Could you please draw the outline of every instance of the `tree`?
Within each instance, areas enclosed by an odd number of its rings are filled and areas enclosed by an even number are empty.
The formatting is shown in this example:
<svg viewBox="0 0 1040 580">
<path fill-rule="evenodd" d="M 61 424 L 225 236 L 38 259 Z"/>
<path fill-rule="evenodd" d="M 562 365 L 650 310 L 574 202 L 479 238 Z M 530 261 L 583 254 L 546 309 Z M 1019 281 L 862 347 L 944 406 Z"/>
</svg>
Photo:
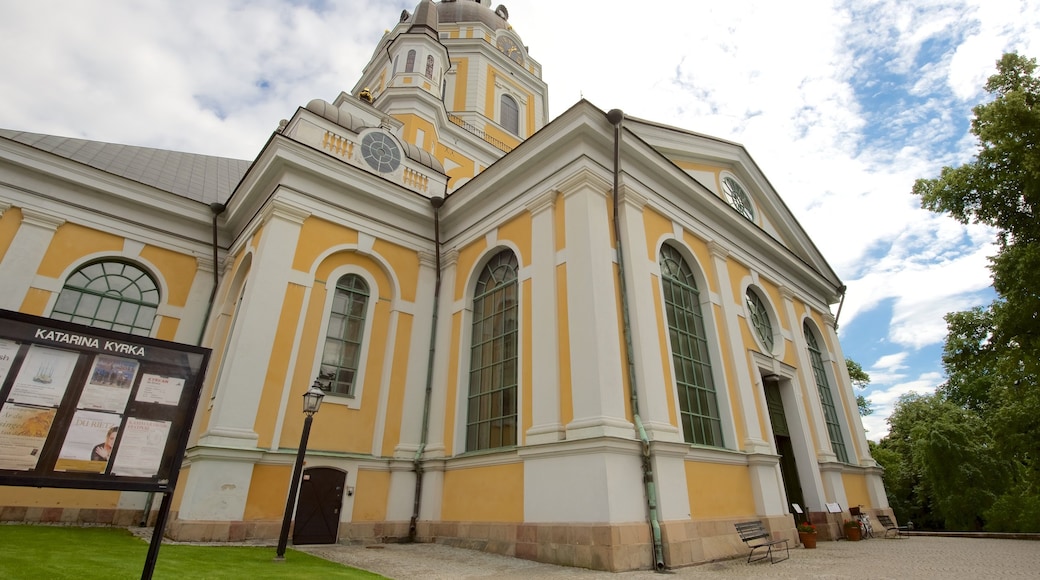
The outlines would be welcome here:
<svg viewBox="0 0 1040 580">
<path fill-rule="evenodd" d="M 941 422 L 935 431 L 911 433 L 913 450 L 942 450 L 961 453 L 964 446 L 985 450 L 985 458 L 998 459 L 1003 485 L 992 489 L 997 495 L 991 500 L 975 498 L 991 508 L 983 517 L 990 529 L 1019 531 L 1040 530 L 1040 220 L 1037 212 L 1040 201 L 1040 86 L 1036 60 L 1013 54 L 1004 54 L 984 88 L 993 99 L 974 108 L 971 132 L 979 139 L 979 149 L 974 161 L 956 168 L 944 167 L 938 178 L 917 180 L 912 189 L 924 208 L 949 215 L 966 224 L 981 224 L 994 228 L 998 252 L 990 258 L 990 269 L 997 298 L 989 306 L 946 315 L 948 331 L 942 361 L 948 378 L 935 396 L 959 410 L 953 423 Z M 936 505 L 955 500 L 962 489 L 940 485 L 939 476 L 960 480 L 939 468 L 919 474 L 935 493 Z M 972 469 L 958 460 L 949 462 L 963 470 Z M 970 430 L 975 441 L 962 441 L 961 436 Z M 944 428 L 961 422 L 962 433 Z"/>
<path fill-rule="evenodd" d="M 852 385 L 856 388 L 864 389 L 869 385 L 870 381 L 869 374 L 864 371 L 861 365 L 852 359 L 846 358 L 846 364 Z M 872 414 L 873 410 L 871 403 L 864 395 L 857 395 L 857 403 L 860 416 L 866 416 Z"/>
<path fill-rule="evenodd" d="M 913 520 L 920 527 L 938 529 L 968 530 L 981 529 L 986 520 L 986 513 L 1008 489 L 1011 471 L 1002 458 L 993 453 L 994 443 L 984 422 L 973 412 L 951 402 L 940 393 L 928 395 L 910 394 L 901 397 L 889 419 L 890 432 L 876 447 L 874 457 L 885 469 L 884 479 L 890 502 L 900 520 Z"/>
<path fill-rule="evenodd" d="M 1035 354 L 1040 344 L 1040 218 L 1037 212 L 1040 204 L 1040 79 L 1035 76 L 1037 61 L 1010 52 L 998 60 L 998 73 L 990 77 L 984 88 L 995 98 L 975 107 L 970 131 L 979 139 L 979 151 L 973 161 L 956 168 L 944 167 L 938 178 L 916 180 L 912 192 L 921 198 L 922 207 L 940 213 L 946 213 L 965 224 L 973 223 L 988 225 L 996 230 L 998 253 L 990 258 L 993 283 L 999 298 L 990 308 L 993 316 L 993 339 L 1000 345 L 1021 348 Z M 1037 364 L 1035 357 L 1030 362 L 1035 374 Z"/>
</svg>

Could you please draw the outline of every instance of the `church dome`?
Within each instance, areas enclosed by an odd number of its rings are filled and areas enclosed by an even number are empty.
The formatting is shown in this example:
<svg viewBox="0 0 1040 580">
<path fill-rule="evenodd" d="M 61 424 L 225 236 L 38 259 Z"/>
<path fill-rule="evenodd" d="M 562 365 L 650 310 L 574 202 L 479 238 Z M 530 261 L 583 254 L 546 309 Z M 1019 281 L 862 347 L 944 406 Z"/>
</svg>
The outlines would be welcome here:
<svg viewBox="0 0 1040 580">
<path fill-rule="evenodd" d="M 509 29 L 508 14 L 504 6 L 500 5 L 495 9 L 490 9 L 490 0 L 443 0 L 436 5 L 439 23 L 452 23 L 479 22 L 484 24 L 493 30 Z"/>
</svg>

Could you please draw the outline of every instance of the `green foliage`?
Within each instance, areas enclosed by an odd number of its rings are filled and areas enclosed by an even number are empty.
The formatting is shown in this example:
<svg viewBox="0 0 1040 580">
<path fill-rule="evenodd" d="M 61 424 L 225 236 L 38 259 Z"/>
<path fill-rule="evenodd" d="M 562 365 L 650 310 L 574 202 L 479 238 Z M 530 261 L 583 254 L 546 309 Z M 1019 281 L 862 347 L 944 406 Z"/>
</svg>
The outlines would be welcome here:
<svg viewBox="0 0 1040 580">
<path fill-rule="evenodd" d="M 0 530 L 0 544 L 3 548 L 3 556 L 0 560 L 0 578 L 13 580 L 46 578 L 50 580 L 132 579 L 141 577 L 148 549 L 148 543 L 131 535 L 126 529 L 91 527 L 1 525 Z M 274 562 L 274 547 L 163 545 L 159 552 L 154 577 L 159 578 L 183 578 L 221 580 L 253 580 L 307 577 L 364 579 L 374 579 L 382 576 L 323 560 L 305 553 L 289 550 L 284 562 Z"/>
<path fill-rule="evenodd" d="M 864 371 L 861 365 L 852 359 L 846 358 L 845 361 L 852 385 L 857 388 L 862 389 L 866 388 L 870 382 L 869 374 Z M 860 416 L 866 416 L 872 414 L 874 411 L 869 400 L 862 395 L 857 395 L 857 403 Z"/>
<path fill-rule="evenodd" d="M 965 224 L 982 224 L 994 229 L 998 251 L 989 261 L 997 299 L 988 306 L 946 315 L 948 332 L 942 358 L 947 379 L 934 396 L 903 398 L 890 421 L 893 433 L 879 444 L 876 459 L 884 466 L 892 504 L 901 519 L 911 517 L 919 524 L 958 529 L 985 528 L 1002 531 L 1040 530 L 1040 331 L 1040 146 L 1040 85 L 1036 61 L 1016 54 L 1004 54 L 984 88 L 993 98 L 975 107 L 970 131 L 979 139 L 979 149 L 974 161 L 956 168 L 944 167 L 938 178 L 917 180 L 912 189 L 924 208 L 949 215 Z"/>
</svg>

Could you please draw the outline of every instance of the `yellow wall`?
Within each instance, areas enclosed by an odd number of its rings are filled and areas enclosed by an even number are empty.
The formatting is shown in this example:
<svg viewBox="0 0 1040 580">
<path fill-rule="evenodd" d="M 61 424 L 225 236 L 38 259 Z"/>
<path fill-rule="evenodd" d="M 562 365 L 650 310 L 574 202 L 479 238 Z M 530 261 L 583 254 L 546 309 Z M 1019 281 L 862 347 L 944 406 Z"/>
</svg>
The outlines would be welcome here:
<svg viewBox="0 0 1040 580">
<path fill-rule="evenodd" d="M 124 241 L 122 237 L 102 232 L 67 222 L 57 228 L 51 243 L 47 250 L 38 270 L 38 274 L 53 278 L 60 278 L 71 264 L 85 255 L 102 252 L 119 252 L 123 250 Z"/>
<path fill-rule="evenodd" d="M 858 474 L 843 473 L 842 478 L 847 500 L 850 506 L 862 506 L 866 508 L 872 508 L 866 480 L 864 475 Z"/>
<path fill-rule="evenodd" d="M 271 447 L 273 432 L 279 409 L 282 389 L 289 366 L 289 354 L 293 352 L 296 329 L 305 291 L 303 287 L 291 283 L 286 290 L 283 309 L 279 318 L 272 349 L 264 361 L 267 365 L 260 403 L 254 424 L 254 429 L 258 435 L 257 446 L 262 447 Z M 309 381 L 304 385 L 294 388 L 294 392 L 299 391 L 300 398 L 310 385 Z M 290 400 L 299 401 L 298 397 Z M 296 433 L 301 431 L 297 426 Z M 230 400 L 226 404 L 233 404 Z"/>
<path fill-rule="evenodd" d="M 442 521 L 493 522 L 522 522 L 524 510 L 524 469 L 522 463 L 446 471 L 444 475 L 444 491 L 442 503 Z"/>
<path fill-rule="evenodd" d="M 120 495 L 119 491 L 82 490 L 74 489 L 10 487 L 0 487 L 0 506 L 51 507 L 62 507 L 86 509 L 113 509 L 117 508 Z"/>
<path fill-rule="evenodd" d="M 456 71 L 455 77 L 456 81 L 454 95 L 453 111 L 462 111 L 466 110 L 467 85 L 469 78 L 468 68 L 469 62 L 468 58 L 451 59 L 452 65 Z"/>
<path fill-rule="evenodd" d="M 21 209 L 14 207 L 4 210 L 0 218 L 0 259 L 5 255 L 17 232 L 20 226 L 22 215 Z"/>
<path fill-rule="evenodd" d="M 280 520 L 284 513 L 285 505 L 290 480 L 291 466 L 287 465 L 259 465 L 254 465 L 243 518 L 245 521 L 262 520 Z"/>
<path fill-rule="evenodd" d="M 390 473 L 382 471 L 370 471 L 362 469 L 357 472 L 357 481 L 355 489 L 354 502 L 352 517 L 352 522 L 372 522 L 385 521 L 389 496 Z"/>
<path fill-rule="evenodd" d="M 293 269 L 308 273 L 318 256 L 329 248 L 331 240 L 339 244 L 358 244 L 358 232 L 316 217 L 311 216 L 305 220 L 298 238 L 296 251 L 293 262 Z"/>
<path fill-rule="evenodd" d="M 174 252 L 153 246 L 148 245 L 142 249 L 140 256 L 154 265 L 162 275 L 166 284 L 167 296 L 163 296 L 164 301 L 173 306 L 182 306 L 186 305 L 197 271 L 197 259 L 193 256 Z"/>
<path fill-rule="evenodd" d="M 407 373 L 412 355 L 409 349 L 409 342 L 412 335 L 413 316 L 405 314 L 399 314 L 393 362 L 390 372 L 389 389 L 382 447 L 382 455 L 391 456 L 396 446 L 399 442 L 405 402 L 405 386 Z"/>
<path fill-rule="evenodd" d="M 745 516 L 752 516 L 756 513 L 750 475 L 747 467 L 740 465 L 726 465 L 702 463 L 686 461 L 685 468 L 692 519 Z"/>
</svg>

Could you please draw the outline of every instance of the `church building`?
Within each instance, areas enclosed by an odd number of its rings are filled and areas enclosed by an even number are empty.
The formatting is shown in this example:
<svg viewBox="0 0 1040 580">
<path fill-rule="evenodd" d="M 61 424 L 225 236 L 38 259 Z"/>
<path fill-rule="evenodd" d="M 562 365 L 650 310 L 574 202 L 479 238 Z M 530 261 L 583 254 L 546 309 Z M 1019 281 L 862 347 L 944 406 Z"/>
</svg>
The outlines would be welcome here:
<svg viewBox="0 0 1040 580">
<path fill-rule="evenodd" d="M 747 554 L 733 524 L 761 519 L 774 537 L 797 543 L 796 522 L 810 517 L 824 539 L 839 537 L 850 507 L 891 515 L 877 463 L 871 458 L 832 314 L 846 288 L 743 146 L 581 100 L 551 121 L 541 67 L 510 23 L 508 10 L 487 0 L 422 0 L 381 38 L 355 87 L 329 100 L 313 99 L 278 124 L 254 160 L 238 160 L 0 129 L 0 308 L 213 349 L 166 531 L 177 540 L 230 541 L 277 538 L 304 422 L 302 395 L 316 382 L 326 393 L 310 433 L 294 524 L 294 543 L 438 542 L 546 562 L 612 571 L 674 568 Z M 150 502 L 144 493 L 0 487 L 0 520 L 134 524 Z"/>
</svg>

